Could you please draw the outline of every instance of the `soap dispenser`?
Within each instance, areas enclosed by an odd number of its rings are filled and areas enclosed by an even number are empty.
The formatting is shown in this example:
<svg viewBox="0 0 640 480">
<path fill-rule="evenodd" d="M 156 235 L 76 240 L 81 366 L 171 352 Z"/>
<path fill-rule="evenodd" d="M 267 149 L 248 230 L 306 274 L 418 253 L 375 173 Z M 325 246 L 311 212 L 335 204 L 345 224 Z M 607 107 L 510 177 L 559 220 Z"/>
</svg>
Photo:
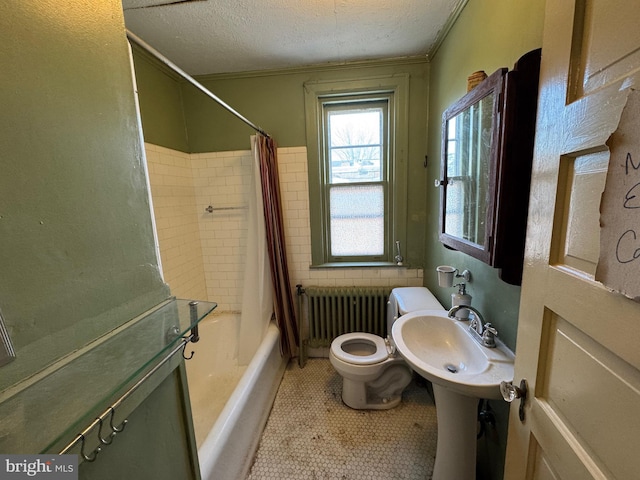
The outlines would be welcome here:
<svg viewBox="0 0 640 480">
<path fill-rule="evenodd" d="M 458 287 L 458 292 L 451 294 L 451 303 L 453 307 L 460 305 L 469 306 L 471 305 L 472 296 L 466 293 L 466 287 L 465 283 L 461 283 L 457 285 Z M 464 320 L 468 319 L 469 313 L 469 309 L 461 309 L 456 312 L 456 319 L 460 320 Z"/>
</svg>

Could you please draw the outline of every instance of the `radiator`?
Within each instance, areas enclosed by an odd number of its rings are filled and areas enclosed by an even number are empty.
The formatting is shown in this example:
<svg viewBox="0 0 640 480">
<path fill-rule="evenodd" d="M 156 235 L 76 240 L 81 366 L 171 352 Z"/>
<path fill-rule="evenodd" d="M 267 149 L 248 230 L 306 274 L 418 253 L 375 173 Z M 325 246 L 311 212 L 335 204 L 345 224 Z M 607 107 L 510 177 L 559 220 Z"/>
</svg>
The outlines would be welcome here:
<svg viewBox="0 0 640 480">
<path fill-rule="evenodd" d="M 392 287 L 304 287 L 298 286 L 299 304 L 302 318 L 306 318 L 308 335 L 302 342 L 302 351 L 300 356 L 301 366 L 306 360 L 306 347 L 318 348 L 330 346 L 332 340 L 341 334 L 355 332 L 366 332 L 386 337 L 387 333 L 386 317 L 387 313 L 387 304 Z M 306 297 L 306 302 L 302 301 L 302 296 Z"/>
</svg>

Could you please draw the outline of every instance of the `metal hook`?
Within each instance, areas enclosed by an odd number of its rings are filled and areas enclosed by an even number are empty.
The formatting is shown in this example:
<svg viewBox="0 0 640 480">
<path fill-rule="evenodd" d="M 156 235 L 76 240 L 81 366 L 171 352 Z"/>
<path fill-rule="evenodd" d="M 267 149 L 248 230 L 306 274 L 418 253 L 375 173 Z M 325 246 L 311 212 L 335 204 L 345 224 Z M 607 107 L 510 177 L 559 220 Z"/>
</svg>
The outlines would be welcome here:
<svg viewBox="0 0 640 480">
<path fill-rule="evenodd" d="M 108 445 L 112 443 L 113 439 L 113 438 L 116 434 L 116 431 L 112 431 L 107 438 L 110 440 L 105 440 L 102 436 L 103 419 L 100 417 L 97 419 L 99 420 L 99 424 L 98 437 L 100 441 L 103 445 Z"/>
<path fill-rule="evenodd" d="M 116 427 L 113 423 L 114 421 L 115 410 L 113 406 L 110 407 L 111 412 L 110 419 L 110 427 L 114 433 L 122 432 L 126 426 L 128 420 L 125 419 L 120 425 Z"/>
<path fill-rule="evenodd" d="M 182 348 L 182 356 L 185 360 L 189 360 L 193 358 L 195 353 L 196 352 L 192 351 L 191 352 L 190 356 L 187 357 L 185 354 L 186 347 L 189 342 L 186 342 Z"/>
<path fill-rule="evenodd" d="M 101 452 L 101 448 L 97 447 L 91 454 L 92 455 L 86 455 L 84 451 L 85 445 L 85 438 L 83 434 L 79 434 L 81 438 L 81 455 L 85 461 L 90 462 L 92 462 L 96 460 L 97 455 Z"/>
</svg>

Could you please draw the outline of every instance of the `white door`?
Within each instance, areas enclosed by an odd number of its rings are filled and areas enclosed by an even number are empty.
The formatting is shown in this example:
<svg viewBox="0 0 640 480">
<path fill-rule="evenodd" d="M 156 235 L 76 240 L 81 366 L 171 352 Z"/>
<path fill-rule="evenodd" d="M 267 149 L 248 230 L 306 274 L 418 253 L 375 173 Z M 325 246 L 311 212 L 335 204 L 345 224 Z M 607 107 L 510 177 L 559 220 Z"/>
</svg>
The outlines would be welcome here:
<svg viewBox="0 0 640 480">
<path fill-rule="evenodd" d="M 542 56 L 539 105 L 527 241 L 516 354 L 515 386 L 524 378 L 529 384 L 524 423 L 519 420 L 517 399 L 511 406 L 505 480 L 532 479 L 640 479 L 640 304 L 610 291 L 594 279 L 599 253 L 599 208 L 610 154 L 605 142 L 616 128 L 631 85 L 640 89 L 640 2 L 636 0 L 547 0 Z M 640 257 L 636 266 L 640 277 Z"/>
</svg>

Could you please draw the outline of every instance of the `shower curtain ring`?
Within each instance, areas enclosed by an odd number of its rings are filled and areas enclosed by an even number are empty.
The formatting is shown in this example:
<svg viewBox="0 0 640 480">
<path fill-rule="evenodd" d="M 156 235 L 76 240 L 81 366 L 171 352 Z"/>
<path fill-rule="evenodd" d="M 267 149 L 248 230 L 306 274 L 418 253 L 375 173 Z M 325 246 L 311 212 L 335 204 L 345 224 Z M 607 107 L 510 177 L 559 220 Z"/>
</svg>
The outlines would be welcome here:
<svg viewBox="0 0 640 480">
<path fill-rule="evenodd" d="M 115 425 L 114 427 L 114 420 L 115 410 L 113 406 L 110 407 L 111 412 L 110 419 L 110 427 L 114 433 L 118 433 L 123 431 L 127 424 L 128 420 L 125 419 L 121 424 L 116 427 Z"/>
<path fill-rule="evenodd" d="M 112 443 L 113 439 L 113 438 L 116 434 L 116 431 L 112 431 L 108 436 L 108 440 L 107 440 L 102 437 L 102 433 L 103 421 L 102 417 L 98 417 L 99 424 L 98 437 L 100 441 L 103 445 L 108 445 Z"/>
<path fill-rule="evenodd" d="M 101 452 L 101 448 L 97 447 L 90 455 L 85 454 L 84 447 L 85 449 L 85 438 L 83 434 L 79 434 L 81 438 L 81 455 L 84 460 L 88 462 L 94 462 L 96 459 L 97 455 Z"/>
</svg>

